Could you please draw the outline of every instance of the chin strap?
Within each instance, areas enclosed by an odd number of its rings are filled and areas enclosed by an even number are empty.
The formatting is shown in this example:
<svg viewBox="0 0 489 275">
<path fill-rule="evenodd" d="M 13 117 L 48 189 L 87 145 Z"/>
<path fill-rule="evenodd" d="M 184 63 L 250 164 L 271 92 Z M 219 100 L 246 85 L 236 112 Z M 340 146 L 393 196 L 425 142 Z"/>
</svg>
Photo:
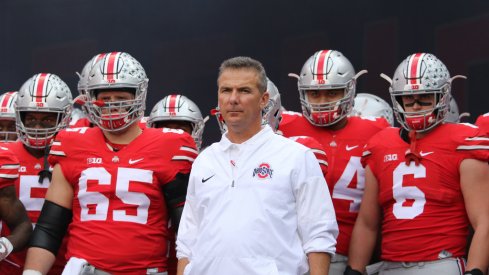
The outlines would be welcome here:
<svg viewBox="0 0 489 275">
<path fill-rule="evenodd" d="M 48 157 L 50 149 L 50 146 L 46 146 L 45 149 L 43 159 L 44 159 L 43 168 L 38 174 L 39 175 L 39 179 L 38 180 L 39 184 L 42 184 L 44 179 L 47 178 L 51 183 L 52 173 L 50 170 L 50 166 L 48 161 Z"/>
<path fill-rule="evenodd" d="M 416 136 L 416 131 L 412 130 L 411 130 L 408 135 L 409 136 L 410 148 L 407 149 L 405 153 L 405 159 L 406 165 L 410 165 L 411 161 L 414 161 L 416 166 L 418 166 L 421 159 L 421 155 L 417 152 L 416 147 L 416 141 L 417 143 Z"/>
</svg>

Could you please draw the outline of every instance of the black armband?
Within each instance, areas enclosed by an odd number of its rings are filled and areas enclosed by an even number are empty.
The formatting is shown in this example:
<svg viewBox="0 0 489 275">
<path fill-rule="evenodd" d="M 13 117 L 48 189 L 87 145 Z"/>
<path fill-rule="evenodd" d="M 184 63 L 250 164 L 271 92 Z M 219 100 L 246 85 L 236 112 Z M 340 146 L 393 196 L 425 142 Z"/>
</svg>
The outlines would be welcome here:
<svg viewBox="0 0 489 275">
<path fill-rule="evenodd" d="M 66 208 L 47 200 L 45 200 L 40 216 L 30 239 L 29 246 L 32 247 L 37 247 L 45 249 L 51 252 L 56 256 L 61 245 L 63 238 L 72 219 L 72 211 Z"/>
<path fill-rule="evenodd" d="M 189 178 L 189 174 L 182 174 L 178 173 L 173 181 L 170 182 L 165 185 L 163 191 L 167 205 L 170 207 L 175 208 L 182 205 L 185 201 L 187 192 Z"/>
<path fill-rule="evenodd" d="M 171 218 L 173 227 L 177 231 L 182 214 L 183 210 L 183 205 L 185 201 L 186 197 L 189 178 L 189 174 L 182 174 L 178 173 L 172 182 L 167 183 L 164 187 L 163 191 L 167 205 L 170 218 Z"/>
<path fill-rule="evenodd" d="M 473 275 L 481 275 L 485 274 L 480 270 L 481 269 L 475 268 L 471 270 L 469 270 L 464 272 L 464 274 Z"/>
<path fill-rule="evenodd" d="M 345 270 L 343 274 L 346 275 L 362 275 L 363 273 L 359 271 L 353 269 L 348 265 Z"/>
</svg>

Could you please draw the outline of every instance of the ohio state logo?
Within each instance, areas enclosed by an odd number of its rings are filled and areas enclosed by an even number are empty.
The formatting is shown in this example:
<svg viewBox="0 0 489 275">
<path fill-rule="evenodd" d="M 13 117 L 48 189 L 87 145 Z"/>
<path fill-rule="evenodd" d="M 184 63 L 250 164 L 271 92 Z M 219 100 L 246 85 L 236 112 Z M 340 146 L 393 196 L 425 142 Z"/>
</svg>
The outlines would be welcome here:
<svg viewBox="0 0 489 275">
<path fill-rule="evenodd" d="M 257 176 L 261 179 L 272 178 L 273 173 L 273 169 L 271 169 L 269 164 L 267 163 L 261 163 L 257 169 L 256 167 L 253 171 L 253 177 Z"/>
</svg>

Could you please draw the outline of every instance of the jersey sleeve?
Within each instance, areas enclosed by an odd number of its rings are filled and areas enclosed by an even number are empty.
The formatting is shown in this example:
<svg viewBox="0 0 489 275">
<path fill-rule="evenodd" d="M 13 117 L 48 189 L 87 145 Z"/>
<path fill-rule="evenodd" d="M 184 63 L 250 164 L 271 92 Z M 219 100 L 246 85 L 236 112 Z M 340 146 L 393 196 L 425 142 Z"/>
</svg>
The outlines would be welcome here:
<svg viewBox="0 0 489 275">
<path fill-rule="evenodd" d="M 169 154 L 170 163 L 172 172 L 164 176 L 163 182 L 169 182 L 173 180 L 177 174 L 189 174 L 193 163 L 198 154 L 198 150 L 192 137 L 188 134 L 182 131 L 183 132 L 168 131 L 171 129 L 163 128 L 164 137 L 162 138 L 164 141 L 163 148 L 165 148 Z"/>
<path fill-rule="evenodd" d="M 324 176 L 326 176 L 328 167 L 327 155 L 323 148 L 322 144 L 318 141 L 312 137 L 306 136 L 293 136 L 295 137 L 290 137 L 290 139 L 307 147 L 311 149 L 319 163 L 322 171 Z"/>
<path fill-rule="evenodd" d="M 15 155 L 8 149 L 4 147 L 0 147 L 0 189 L 5 187 L 14 185 L 15 181 L 19 178 L 19 161 Z"/>
<path fill-rule="evenodd" d="M 69 149 L 74 147 L 75 138 L 80 134 L 86 131 L 87 127 L 83 127 L 81 128 L 68 128 L 59 132 L 56 137 L 51 146 L 48 158 L 49 163 L 53 168 L 56 164 L 60 164 L 63 174 L 70 183 L 73 179 L 70 177 L 75 175 L 74 170 L 76 167 L 76 163 L 70 164 L 72 163 L 71 158 L 67 157 L 73 155 L 73 152 Z"/>
<path fill-rule="evenodd" d="M 489 136 L 489 113 L 487 113 L 478 117 L 475 123 L 485 134 Z"/>
<path fill-rule="evenodd" d="M 489 162 L 489 137 L 482 131 L 479 128 L 472 125 L 463 123 L 464 124 L 460 124 L 461 129 L 456 136 L 458 145 L 457 143 L 456 151 L 462 154 L 462 159 L 475 159 L 486 162 Z"/>
</svg>

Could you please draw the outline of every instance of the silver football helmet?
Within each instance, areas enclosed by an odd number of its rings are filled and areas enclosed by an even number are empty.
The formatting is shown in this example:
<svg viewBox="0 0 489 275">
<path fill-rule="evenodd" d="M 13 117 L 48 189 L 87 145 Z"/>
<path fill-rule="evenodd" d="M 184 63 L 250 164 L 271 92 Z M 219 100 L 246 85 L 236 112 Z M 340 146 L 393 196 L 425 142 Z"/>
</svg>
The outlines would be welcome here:
<svg viewBox="0 0 489 275">
<path fill-rule="evenodd" d="M 267 104 L 264 108 L 262 112 L 262 118 L 263 116 L 262 123 L 263 125 L 268 124 L 275 132 L 278 128 L 280 122 L 282 118 L 281 97 L 277 87 L 275 85 L 271 80 L 267 78 L 267 90 L 269 94 L 269 100 Z"/>
<path fill-rule="evenodd" d="M 87 92 L 86 96 L 87 98 L 86 104 L 90 121 L 105 131 L 119 131 L 125 129 L 135 122 L 139 121 L 144 114 L 148 83 L 148 79 L 144 69 L 140 63 L 128 53 L 122 52 L 113 52 L 107 54 L 95 63 L 89 74 L 86 88 Z M 109 102 L 98 101 L 96 96 L 99 91 L 108 90 L 106 89 L 120 90 L 118 89 L 134 91 L 134 99 L 121 101 Z"/>
<path fill-rule="evenodd" d="M 165 97 L 154 106 L 147 121 L 147 126 L 153 128 L 157 122 L 174 120 L 175 121 L 186 121 L 191 123 L 192 127 L 192 132 L 191 134 L 199 150 L 200 150 L 202 142 L 202 137 L 205 125 L 205 122 L 200 110 L 195 103 L 184 95 L 174 94 Z"/>
<path fill-rule="evenodd" d="M 393 111 L 390 105 L 386 101 L 379 97 L 375 95 L 367 93 L 358 93 L 355 98 L 352 113 L 353 116 L 368 117 L 383 117 L 388 121 L 390 125 L 394 125 L 394 118 Z"/>
<path fill-rule="evenodd" d="M 36 149 L 42 149 L 50 145 L 55 135 L 62 129 L 66 128 L 69 122 L 72 105 L 72 95 L 68 86 L 57 75 L 46 73 L 41 73 L 35 75 L 25 82 L 19 90 L 16 102 L 16 126 L 18 135 L 20 139 L 26 146 Z M 54 127 L 26 127 L 25 115 L 29 112 L 38 112 L 53 113 L 57 114 L 57 119 Z"/>
<path fill-rule="evenodd" d="M 0 96 L 0 120 L 5 121 L 13 121 L 15 124 L 15 103 L 17 99 L 18 91 L 13 91 L 11 92 L 7 92 L 1 95 Z M 1 136 L 0 142 L 11 142 L 17 139 L 17 133 L 14 128 L 13 132 L 8 130 L 0 132 L 0 138 Z"/>
<path fill-rule="evenodd" d="M 77 85 L 77 89 L 79 93 L 79 95 L 75 100 L 75 104 L 76 103 L 80 103 L 81 108 L 81 109 L 85 114 L 89 114 L 86 106 L 85 105 L 87 98 L 86 96 L 87 92 L 86 87 L 87 89 L 87 83 L 90 70 L 93 68 L 96 63 L 104 57 L 107 53 L 102 53 L 96 55 L 89 60 L 85 65 L 82 70 L 80 74 L 77 73 L 79 77 L 79 80 Z M 80 102 L 76 102 L 78 101 L 76 99 L 80 99 Z"/>
<path fill-rule="evenodd" d="M 399 123 L 407 130 L 414 130 L 419 132 L 423 132 L 431 129 L 446 119 L 449 108 L 449 104 L 451 97 L 451 83 L 453 79 L 464 76 L 456 76 L 451 79 L 448 69 L 438 58 L 431 54 L 427 53 L 417 53 L 408 56 L 397 68 L 392 79 L 382 74 L 382 77 L 391 83 L 390 90 L 394 113 Z M 435 104 L 432 109 L 415 112 L 406 112 L 403 107 L 402 101 L 402 97 L 406 95 L 415 95 L 418 94 L 434 94 L 435 98 Z"/>
<path fill-rule="evenodd" d="M 350 113 L 352 109 L 356 86 L 357 78 L 366 71 L 361 71 L 357 75 L 350 61 L 339 52 L 334 50 L 320 50 L 310 57 L 305 63 L 301 71 L 300 76 L 293 74 L 288 75 L 297 78 L 301 104 L 304 117 L 312 124 L 316 126 L 327 126 L 335 124 Z M 344 89 L 344 94 L 343 98 L 335 102 L 321 103 L 310 103 L 307 96 L 307 90 L 329 90 L 331 89 Z"/>
</svg>

